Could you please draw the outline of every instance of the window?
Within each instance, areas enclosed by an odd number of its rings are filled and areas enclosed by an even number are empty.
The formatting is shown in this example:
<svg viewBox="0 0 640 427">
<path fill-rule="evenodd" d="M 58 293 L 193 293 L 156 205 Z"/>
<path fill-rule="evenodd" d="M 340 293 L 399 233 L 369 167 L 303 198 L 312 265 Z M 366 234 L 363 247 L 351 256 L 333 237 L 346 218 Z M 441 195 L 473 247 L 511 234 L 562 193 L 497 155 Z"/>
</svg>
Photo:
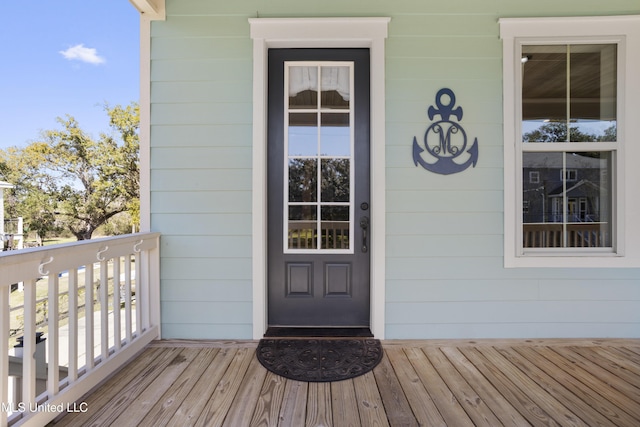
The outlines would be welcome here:
<svg viewBox="0 0 640 427">
<path fill-rule="evenodd" d="M 638 120 L 640 105 L 637 96 L 626 96 L 640 85 L 640 61 L 635 54 L 640 44 L 640 16 L 618 17 L 500 19 L 500 28 L 504 55 L 505 231 L 505 267 L 529 266 L 577 267 L 588 266 L 637 266 L 640 262 L 640 218 L 632 218 L 639 205 L 638 196 L 631 188 L 640 180 L 640 173 L 630 165 L 631 153 L 640 154 Z"/>
<path fill-rule="evenodd" d="M 560 174 L 561 178 L 561 180 L 566 181 L 576 181 L 577 179 L 577 169 L 562 169 Z"/>
<path fill-rule="evenodd" d="M 288 185 L 285 189 L 284 205 L 284 247 L 287 253 L 327 251 L 353 253 L 353 211 L 354 187 L 353 183 L 354 167 L 352 156 L 354 149 L 353 123 L 354 119 L 353 108 L 355 101 L 353 91 L 353 62 L 298 62 L 285 62 L 286 99 L 284 119 L 285 137 L 285 168 Z"/>
</svg>

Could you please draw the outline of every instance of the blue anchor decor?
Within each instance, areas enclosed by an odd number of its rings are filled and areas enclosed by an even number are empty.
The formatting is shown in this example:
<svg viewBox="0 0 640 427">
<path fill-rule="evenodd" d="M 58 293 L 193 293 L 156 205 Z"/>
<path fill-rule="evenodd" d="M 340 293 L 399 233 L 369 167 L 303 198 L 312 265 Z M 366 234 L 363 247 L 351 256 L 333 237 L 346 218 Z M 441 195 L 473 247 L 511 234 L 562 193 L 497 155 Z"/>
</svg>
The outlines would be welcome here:
<svg viewBox="0 0 640 427">
<path fill-rule="evenodd" d="M 460 106 L 454 108 L 456 100 L 453 90 L 444 87 L 437 92 L 435 100 L 436 108 L 430 106 L 428 110 L 428 117 L 432 121 L 437 114 L 442 120 L 432 123 L 427 129 L 424 136 L 424 149 L 418 143 L 415 136 L 413 140 L 413 159 L 416 166 L 420 165 L 427 170 L 436 173 L 446 175 L 462 172 L 472 165 L 475 167 L 478 157 L 478 147 L 477 138 L 475 138 L 472 146 L 467 150 L 467 135 L 463 128 L 456 122 L 449 120 L 452 115 L 460 122 L 464 113 Z M 434 163 L 430 163 L 421 156 L 425 149 L 431 157 L 436 159 Z M 462 163 L 454 161 L 464 153 L 468 153 L 469 157 Z M 447 96 L 450 101 L 445 104 Z"/>
</svg>

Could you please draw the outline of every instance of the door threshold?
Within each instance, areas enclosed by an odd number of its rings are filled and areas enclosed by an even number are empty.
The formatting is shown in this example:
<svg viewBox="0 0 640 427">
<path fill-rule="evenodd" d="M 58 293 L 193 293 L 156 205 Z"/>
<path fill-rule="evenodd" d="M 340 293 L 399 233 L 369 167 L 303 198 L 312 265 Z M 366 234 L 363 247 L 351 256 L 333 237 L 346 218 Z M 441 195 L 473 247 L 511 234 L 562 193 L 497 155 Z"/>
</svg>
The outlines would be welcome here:
<svg viewBox="0 0 640 427">
<path fill-rule="evenodd" d="M 292 327 L 269 327 L 263 337 L 272 338 L 286 338 L 299 337 L 303 338 L 316 337 L 373 337 L 370 328 L 351 328 L 347 327 L 329 328 Z"/>
</svg>

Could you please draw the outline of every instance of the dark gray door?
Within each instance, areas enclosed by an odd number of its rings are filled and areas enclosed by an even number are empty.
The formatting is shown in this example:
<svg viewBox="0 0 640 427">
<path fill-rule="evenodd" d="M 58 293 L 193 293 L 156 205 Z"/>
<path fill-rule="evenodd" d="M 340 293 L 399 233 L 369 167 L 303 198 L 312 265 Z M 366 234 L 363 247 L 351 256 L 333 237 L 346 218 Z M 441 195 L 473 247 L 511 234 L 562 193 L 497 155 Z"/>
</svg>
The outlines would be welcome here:
<svg viewBox="0 0 640 427">
<path fill-rule="evenodd" d="M 273 49 L 269 51 L 268 88 L 268 326 L 369 327 L 370 319 L 369 177 L 369 108 L 369 49 Z"/>
</svg>

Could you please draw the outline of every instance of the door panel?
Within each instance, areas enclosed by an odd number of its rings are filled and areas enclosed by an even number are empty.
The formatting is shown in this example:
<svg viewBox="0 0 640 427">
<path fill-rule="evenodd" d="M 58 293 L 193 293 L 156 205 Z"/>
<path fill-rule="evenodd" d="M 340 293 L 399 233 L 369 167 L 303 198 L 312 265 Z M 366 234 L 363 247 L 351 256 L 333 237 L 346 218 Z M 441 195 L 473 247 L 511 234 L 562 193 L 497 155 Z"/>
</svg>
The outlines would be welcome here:
<svg viewBox="0 0 640 427">
<path fill-rule="evenodd" d="M 269 53 L 268 135 L 268 321 L 270 326 L 369 326 L 369 283 L 370 259 L 367 238 L 369 219 L 369 49 L 271 49 Z"/>
</svg>

